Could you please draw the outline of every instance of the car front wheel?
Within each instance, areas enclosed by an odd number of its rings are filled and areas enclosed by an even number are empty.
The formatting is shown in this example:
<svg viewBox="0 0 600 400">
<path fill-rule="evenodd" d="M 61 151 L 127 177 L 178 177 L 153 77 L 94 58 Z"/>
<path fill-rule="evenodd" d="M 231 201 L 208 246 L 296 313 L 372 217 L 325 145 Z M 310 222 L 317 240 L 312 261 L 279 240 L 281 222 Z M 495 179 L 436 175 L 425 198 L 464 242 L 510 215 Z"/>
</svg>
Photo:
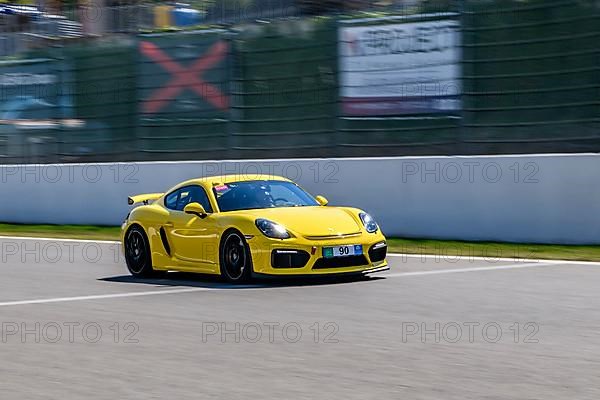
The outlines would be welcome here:
<svg viewBox="0 0 600 400">
<path fill-rule="evenodd" d="M 220 250 L 220 268 L 221 276 L 229 282 L 238 284 L 246 282 L 250 280 L 252 272 L 252 265 L 251 256 L 245 240 L 242 234 L 236 231 L 231 231 L 224 236 Z"/>
</svg>

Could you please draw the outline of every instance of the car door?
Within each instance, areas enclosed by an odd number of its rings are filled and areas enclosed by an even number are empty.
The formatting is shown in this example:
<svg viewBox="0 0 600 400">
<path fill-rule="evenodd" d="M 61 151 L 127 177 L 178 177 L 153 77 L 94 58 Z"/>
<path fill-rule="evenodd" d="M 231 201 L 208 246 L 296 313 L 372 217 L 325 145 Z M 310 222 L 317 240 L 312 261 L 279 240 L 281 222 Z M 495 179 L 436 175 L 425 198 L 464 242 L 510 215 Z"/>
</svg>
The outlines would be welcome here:
<svg viewBox="0 0 600 400">
<path fill-rule="evenodd" d="M 171 250 L 171 254 L 181 269 L 200 272 L 216 272 L 218 252 L 217 218 L 213 211 L 204 188 L 198 185 L 191 185 L 176 190 L 165 197 L 165 205 L 169 212 L 169 217 L 165 224 L 165 229 Z M 187 214 L 183 211 L 186 205 L 194 202 L 200 203 L 205 209 L 208 214 L 205 218 L 194 215 Z"/>
</svg>

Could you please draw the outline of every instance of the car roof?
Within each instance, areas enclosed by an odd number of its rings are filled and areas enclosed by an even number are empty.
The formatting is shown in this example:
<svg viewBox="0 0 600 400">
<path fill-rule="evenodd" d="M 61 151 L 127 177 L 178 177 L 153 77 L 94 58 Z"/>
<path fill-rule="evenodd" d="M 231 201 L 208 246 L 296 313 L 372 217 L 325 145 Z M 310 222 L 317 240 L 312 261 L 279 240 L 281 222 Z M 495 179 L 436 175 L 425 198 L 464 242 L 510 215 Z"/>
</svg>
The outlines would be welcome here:
<svg viewBox="0 0 600 400">
<path fill-rule="evenodd" d="M 240 173 L 241 174 L 222 175 L 199 178 L 193 179 L 182 183 L 178 186 L 193 184 L 202 184 L 211 186 L 217 184 L 224 184 L 236 182 L 255 181 L 266 181 L 264 180 L 292 182 L 290 180 L 284 177 L 273 175 L 266 174 L 262 174 Z"/>
</svg>

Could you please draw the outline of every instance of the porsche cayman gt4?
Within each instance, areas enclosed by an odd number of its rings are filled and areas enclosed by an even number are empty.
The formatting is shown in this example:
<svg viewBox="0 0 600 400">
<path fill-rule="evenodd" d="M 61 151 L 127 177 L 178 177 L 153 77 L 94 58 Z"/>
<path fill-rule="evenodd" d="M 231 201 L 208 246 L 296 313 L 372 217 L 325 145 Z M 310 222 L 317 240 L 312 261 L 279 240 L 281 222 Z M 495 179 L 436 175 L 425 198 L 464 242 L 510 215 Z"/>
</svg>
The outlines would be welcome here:
<svg viewBox="0 0 600 400">
<path fill-rule="evenodd" d="M 238 176 L 218 176 L 186 181 L 163 193 L 145 194 L 129 197 L 129 205 L 140 204 L 130 212 L 122 226 L 121 238 L 127 266 L 131 274 L 137 277 L 152 277 L 159 276 L 169 270 L 219 275 L 233 283 L 247 282 L 253 275 L 324 275 L 380 272 L 387 269 L 386 254 L 387 248 L 385 238 L 375 220 L 366 212 L 353 208 L 328 206 L 326 198 L 319 196 L 313 197 L 293 182 L 285 178 L 261 175 L 242 179 Z"/>
</svg>

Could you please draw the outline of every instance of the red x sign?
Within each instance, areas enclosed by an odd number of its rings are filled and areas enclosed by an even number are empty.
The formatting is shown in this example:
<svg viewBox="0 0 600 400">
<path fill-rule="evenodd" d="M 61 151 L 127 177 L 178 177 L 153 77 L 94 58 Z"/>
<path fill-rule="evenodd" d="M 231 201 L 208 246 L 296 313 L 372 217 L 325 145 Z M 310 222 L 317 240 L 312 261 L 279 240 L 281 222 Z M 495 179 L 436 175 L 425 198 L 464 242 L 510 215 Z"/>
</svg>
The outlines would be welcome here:
<svg viewBox="0 0 600 400">
<path fill-rule="evenodd" d="M 140 44 L 140 50 L 144 55 L 153 60 L 171 74 L 172 78 L 165 86 L 154 92 L 152 96 L 144 101 L 142 108 L 144 113 L 151 114 L 157 112 L 176 97 L 184 88 L 189 88 L 195 92 L 216 108 L 223 110 L 227 110 L 229 105 L 229 98 L 221 92 L 219 88 L 203 80 L 201 77 L 204 72 L 217 64 L 225 58 L 228 47 L 227 43 L 223 41 L 218 41 L 207 51 L 205 55 L 197 60 L 190 67 L 185 67 L 175 61 L 155 44 L 144 40 Z"/>
</svg>

